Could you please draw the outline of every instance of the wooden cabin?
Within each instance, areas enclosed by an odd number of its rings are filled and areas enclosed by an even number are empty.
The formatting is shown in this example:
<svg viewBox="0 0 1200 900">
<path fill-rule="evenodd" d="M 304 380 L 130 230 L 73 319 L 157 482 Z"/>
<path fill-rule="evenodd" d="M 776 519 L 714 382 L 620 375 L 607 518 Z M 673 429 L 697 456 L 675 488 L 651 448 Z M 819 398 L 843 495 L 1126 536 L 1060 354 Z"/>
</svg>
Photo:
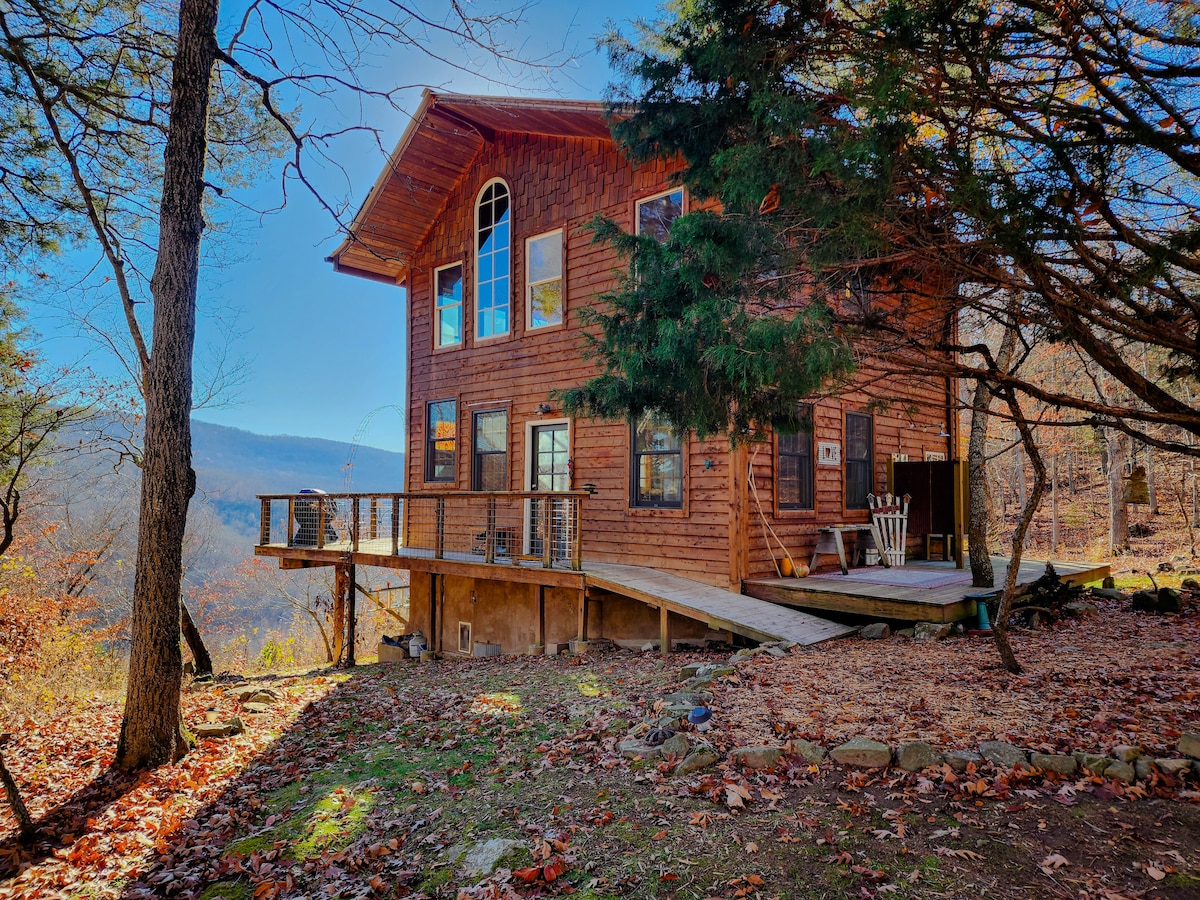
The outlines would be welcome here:
<svg viewBox="0 0 1200 900">
<path fill-rule="evenodd" d="M 573 419 L 563 415 L 554 392 L 581 383 L 596 371 L 583 357 L 579 313 L 613 285 L 621 264 L 611 248 L 593 243 L 587 224 L 599 214 L 633 231 L 663 233 L 692 202 L 685 189 L 671 185 L 667 164 L 635 165 L 618 152 L 597 102 L 469 96 L 428 92 L 354 222 L 351 237 L 329 257 L 337 271 L 397 285 L 397 302 L 407 302 L 407 471 L 402 493 L 371 497 L 333 495 L 313 513 L 350 524 L 339 541 L 314 528 L 323 546 L 297 546 L 291 532 L 297 498 L 264 498 L 264 533 L 258 551 L 300 565 L 353 561 L 412 570 L 412 623 L 450 654 L 497 643 L 505 654 L 570 639 L 605 637 L 620 641 L 700 639 L 714 630 L 767 638 L 784 632 L 723 617 L 717 607 L 735 606 L 746 580 L 776 576 L 781 544 L 797 560 L 809 560 L 820 527 L 868 522 L 867 494 L 886 490 L 891 460 L 953 460 L 955 452 L 954 384 L 944 379 L 893 376 L 810 402 L 813 434 L 783 435 L 733 451 L 726 439 L 678 436 L 651 420 L 635 423 Z"/>
</svg>

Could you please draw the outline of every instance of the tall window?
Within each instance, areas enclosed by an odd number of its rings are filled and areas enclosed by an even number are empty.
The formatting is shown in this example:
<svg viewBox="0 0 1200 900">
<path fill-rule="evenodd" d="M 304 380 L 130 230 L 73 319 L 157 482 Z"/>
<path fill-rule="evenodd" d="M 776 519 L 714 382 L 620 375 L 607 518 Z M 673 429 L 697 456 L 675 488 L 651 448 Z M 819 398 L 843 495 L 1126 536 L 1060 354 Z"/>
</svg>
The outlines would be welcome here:
<svg viewBox="0 0 1200 900">
<path fill-rule="evenodd" d="M 462 344 L 462 285 L 463 267 L 461 262 L 435 269 L 435 308 L 436 312 L 434 328 L 435 338 L 435 346 L 440 347 Z"/>
<path fill-rule="evenodd" d="M 457 404 L 455 400 L 430 401 L 427 405 L 425 447 L 425 482 L 454 482 L 456 449 L 457 424 L 456 420 Z"/>
<path fill-rule="evenodd" d="M 503 410 L 474 413 L 473 419 L 472 474 L 472 489 L 479 491 L 504 491 L 509 489 L 507 412 Z"/>
<path fill-rule="evenodd" d="M 510 196 L 508 188 L 503 181 L 493 180 L 486 185 L 480 195 L 476 209 L 476 268 L 475 331 L 477 338 L 486 338 L 509 333 L 510 291 Z"/>
<path fill-rule="evenodd" d="M 527 290 L 528 328 L 533 329 L 561 324 L 563 319 L 562 238 L 562 229 L 531 238 L 526 242 L 527 254 L 526 278 Z"/>
<path fill-rule="evenodd" d="M 850 509 L 864 509 L 868 507 L 867 494 L 873 492 L 873 421 L 871 416 L 857 413 L 847 412 L 846 416 L 845 491 L 845 508 Z"/>
<path fill-rule="evenodd" d="M 637 233 L 651 236 L 660 242 L 665 241 L 672 223 L 683 214 L 684 189 L 680 188 L 664 194 L 642 200 L 637 202 Z"/>
<path fill-rule="evenodd" d="M 805 427 L 795 434 L 777 434 L 777 484 L 778 504 L 780 509 L 803 510 L 814 509 L 814 488 L 812 406 L 803 406 L 801 414 Z"/>
<path fill-rule="evenodd" d="M 680 436 L 662 421 L 648 414 L 635 427 L 633 436 L 631 481 L 633 488 L 632 505 L 638 507 L 681 508 L 683 496 L 682 442 Z"/>
</svg>

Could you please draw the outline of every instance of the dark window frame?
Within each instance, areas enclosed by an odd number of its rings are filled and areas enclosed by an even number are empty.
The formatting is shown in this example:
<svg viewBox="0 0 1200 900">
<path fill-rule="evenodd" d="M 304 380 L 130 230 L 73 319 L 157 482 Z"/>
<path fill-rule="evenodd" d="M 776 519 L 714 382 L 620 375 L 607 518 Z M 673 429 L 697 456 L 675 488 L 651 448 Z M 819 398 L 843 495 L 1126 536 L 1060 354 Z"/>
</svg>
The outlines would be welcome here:
<svg viewBox="0 0 1200 900">
<path fill-rule="evenodd" d="M 776 493 L 778 509 L 785 511 L 815 511 L 815 435 L 813 425 L 813 406 L 806 404 L 801 406 L 801 418 L 808 423 L 808 431 L 802 430 L 794 434 L 776 433 Z M 798 497 L 797 501 L 784 500 L 785 492 L 783 486 L 786 479 L 784 474 L 785 460 L 795 460 L 797 485 L 795 493 Z M 795 446 L 789 445 L 795 439 Z"/>
<path fill-rule="evenodd" d="M 425 439 L 424 482 L 429 483 L 454 484 L 456 480 L 457 464 L 457 399 L 451 398 L 426 402 L 425 425 Z M 453 437 L 438 437 L 433 418 L 435 407 L 448 405 L 453 417 L 452 419 L 439 419 L 438 422 L 451 421 L 454 427 Z M 438 476 L 439 465 L 438 454 L 447 452 L 437 448 L 435 444 L 447 442 L 451 443 L 449 463 L 449 476 Z"/>
<path fill-rule="evenodd" d="M 472 462 L 471 483 L 473 491 L 509 491 L 511 476 L 508 463 L 510 438 L 508 416 L 508 410 L 503 408 L 496 409 L 480 410 L 472 413 L 472 427 L 471 458 Z M 480 451 L 478 439 L 480 433 L 479 421 L 482 416 L 498 416 L 504 418 L 504 449 L 500 450 Z M 504 456 L 504 484 L 500 487 L 482 487 L 483 457 Z"/>
<path fill-rule="evenodd" d="M 683 510 L 686 490 L 684 459 L 684 436 L 667 429 L 662 429 L 670 432 L 675 439 L 675 447 L 666 449 L 649 449 L 639 450 L 638 445 L 639 434 L 641 430 L 639 422 L 631 422 L 630 427 L 630 507 L 636 509 Z M 678 461 L 678 500 L 659 500 L 643 498 L 640 472 L 642 459 L 647 456 L 676 457 Z M 652 417 L 647 417 L 652 421 L 657 421 Z"/>
<path fill-rule="evenodd" d="M 868 510 L 867 494 L 874 492 L 874 417 L 867 413 L 847 411 L 845 415 L 845 431 L 843 468 L 844 472 L 844 507 L 848 510 Z M 865 423 L 866 431 L 866 449 L 865 456 L 856 456 L 851 453 L 852 440 L 851 431 L 851 419 L 858 420 Z M 853 495 L 852 490 L 858 492 L 862 496 Z"/>
</svg>

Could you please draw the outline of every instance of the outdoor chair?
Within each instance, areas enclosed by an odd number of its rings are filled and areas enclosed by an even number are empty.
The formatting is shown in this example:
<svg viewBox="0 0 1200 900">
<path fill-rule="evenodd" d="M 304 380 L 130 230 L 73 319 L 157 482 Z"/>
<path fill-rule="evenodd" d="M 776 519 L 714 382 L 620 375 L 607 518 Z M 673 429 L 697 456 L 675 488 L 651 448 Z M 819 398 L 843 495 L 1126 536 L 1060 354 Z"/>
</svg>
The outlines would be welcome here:
<svg viewBox="0 0 1200 900">
<path fill-rule="evenodd" d="M 872 522 L 875 526 L 881 543 L 878 549 L 889 565 L 904 566 L 907 541 L 908 510 L 911 497 L 907 494 L 900 498 L 895 498 L 890 492 L 880 496 L 867 494 L 868 505 Z"/>
</svg>

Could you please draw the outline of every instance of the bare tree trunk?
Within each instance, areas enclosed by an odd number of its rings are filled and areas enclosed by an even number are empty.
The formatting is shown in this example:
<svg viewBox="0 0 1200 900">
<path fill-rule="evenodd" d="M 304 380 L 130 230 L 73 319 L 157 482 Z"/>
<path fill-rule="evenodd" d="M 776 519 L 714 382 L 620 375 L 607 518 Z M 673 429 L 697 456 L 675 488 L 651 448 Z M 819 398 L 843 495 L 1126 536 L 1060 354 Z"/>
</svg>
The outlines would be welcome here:
<svg viewBox="0 0 1200 900">
<path fill-rule="evenodd" d="M 1144 449 L 1146 461 L 1147 483 L 1149 499 L 1149 515 L 1158 515 L 1159 511 L 1157 500 L 1155 456 L 1154 450 L 1150 445 L 1145 445 Z"/>
<path fill-rule="evenodd" d="M 1016 470 L 1016 475 L 1017 497 L 1019 506 L 1023 509 L 1027 504 L 1028 495 L 1025 472 L 1025 462 L 1024 455 L 1021 444 L 1017 444 L 1014 450 L 1014 462 Z"/>
<path fill-rule="evenodd" d="M 154 306 L 151 358 L 146 373 L 145 447 L 132 621 L 132 640 L 126 704 L 114 766 L 125 769 L 153 766 L 182 758 L 193 739 L 183 723 L 180 706 L 182 659 L 180 645 L 182 550 L 188 505 L 195 488 L 195 474 L 191 466 L 192 360 L 195 334 L 199 255 L 203 228 L 203 203 L 209 88 L 217 50 L 215 35 L 219 0 L 180 0 L 179 29 L 172 68 L 171 114 L 165 151 L 158 254 L 151 283 Z"/>
<path fill-rule="evenodd" d="M 1051 455 L 1051 552 L 1057 554 L 1059 543 L 1059 517 L 1058 494 L 1058 453 Z"/>
<path fill-rule="evenodd" d="M 973 587 L 990 587 L 994 586 L 994 573 L 988 545 L 989 508 L 986 452 L 987 436 L 990 414 L 991 393 L 985 381 L 979 380 L 976 385 L 973 397 L 967 459 L 968 465 L 969 499 L 968 546 Z"/>
<path fill-rule="evenodd" d="M 0 781 L 3 785 L 8 802 L 18 823 L 18 838 L 22 841 L 28 841 L 36 835 L 37 829 L 21 798 L 15 781 L 4 763 L 3 754 L 4 739 L 8 736 L 0 736 Z"/>
<path fill-rule="evenodd" d="M 213 675 L 213 665 L 211 657 L 200 632 L 185 602 L 181 602 L 183 635 L 195 662 L 195 675 L 200 677 Z"/>
<path fill-rule="evenodd" d="M 1010 387 L 1003 395 L 1019 431 L 1025 449 L 1034 472 L 1034 483 L 1022 511 L 1012 537 L 1011 556 L 1003 590 L 993 624 L 994 639 L 1003 664 L 1007 670 L 1015 674 L 1021 674 L 1022 670 L 1011 645 L 1008 634 L 1008 622 L 1017 590 L 1017 579 L 1027 533 L 1040 503 L 1046 484 L 1046 469 L 1035 441 L 1034 435 L 1015 394 Z"/>
<path fill-rule="evenodd" d="M 1110 532 L 1109 544 L 1112 552 L 1118 553 L 1129 548 L 1128 506 L 1123 499 L 1125 458 L 1125 449 L 1119 432 L 1107 427 L 1104 431 L 1108 463 L 1109 518 Z"/>
</svg>

